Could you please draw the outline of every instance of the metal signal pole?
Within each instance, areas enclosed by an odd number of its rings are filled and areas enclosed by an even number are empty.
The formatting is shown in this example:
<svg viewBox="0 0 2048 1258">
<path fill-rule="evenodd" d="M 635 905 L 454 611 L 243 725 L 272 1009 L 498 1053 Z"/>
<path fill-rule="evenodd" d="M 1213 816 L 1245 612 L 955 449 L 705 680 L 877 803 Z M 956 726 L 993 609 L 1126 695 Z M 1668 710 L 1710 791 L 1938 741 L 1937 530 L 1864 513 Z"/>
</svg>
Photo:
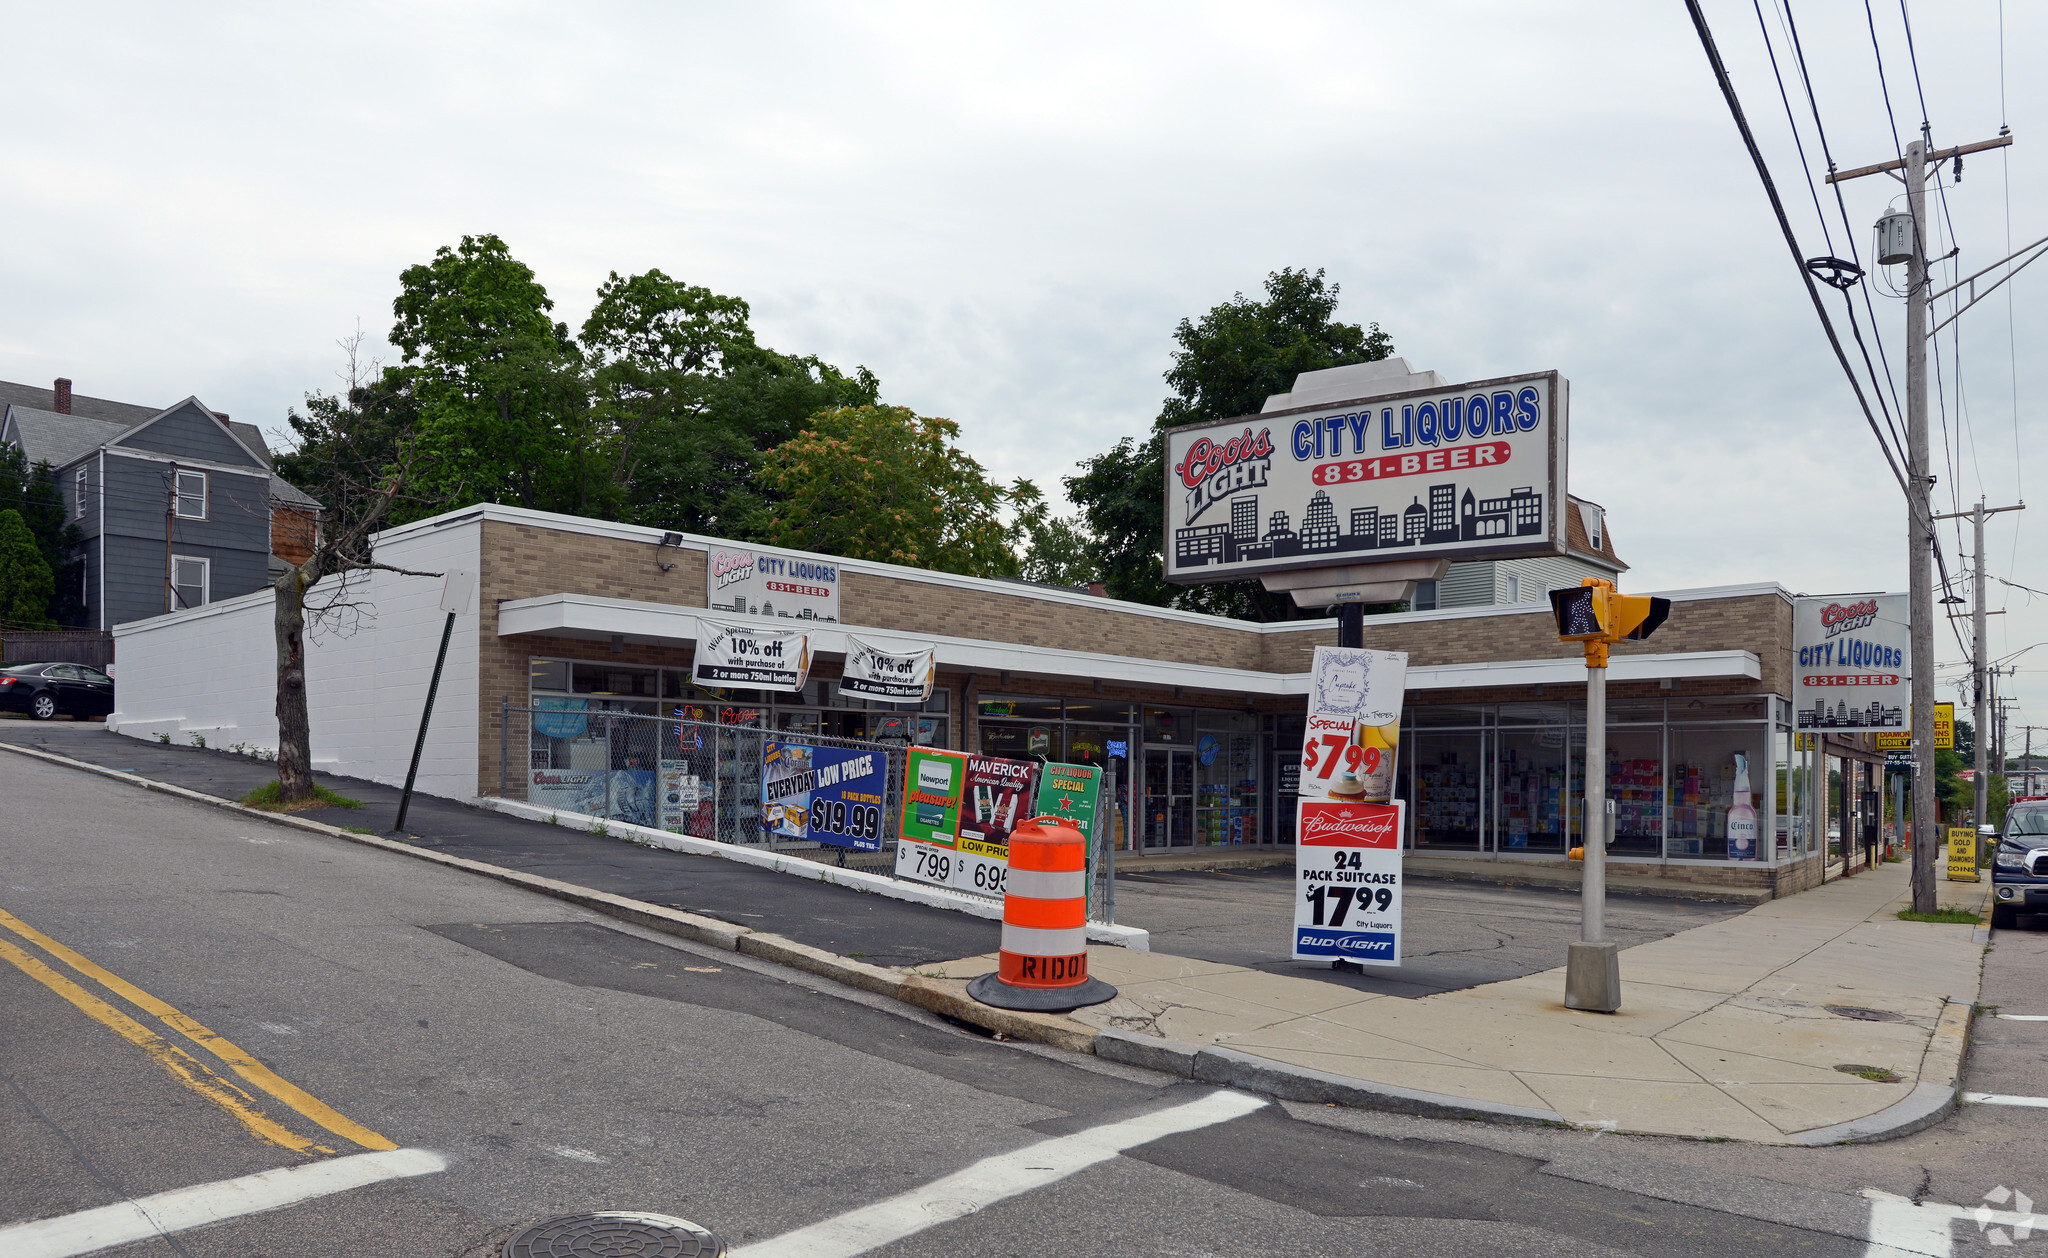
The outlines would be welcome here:
<svg viewBox="0 0 2048 1258">
<path fill-rule="evenodd" d="M 1913 666 L 1909 725 L 1912 735 L 1913 771 L 1913 907 L 1918 913 L 1935 910 L 1936 813 L 1934 608 L 1932 582 L 1934 534 L 1928 429 L 1927 349 L 1930 296 L 1926 250 L 1926 173 L 1929 161 L 1924 135 L 1907 146 L 1901 159 L 1827 175 L 1829 184 L 1902 169 L 1913 231 L 1907 263 L 1906 396 L 1909 557 L 1910 637 Z M 2011 145 L 2012 136 L 2003 135 L 1993 140 L 1945 149 L 1931 156 L 1935 165 L 1962 154 Z"/>
</svg>

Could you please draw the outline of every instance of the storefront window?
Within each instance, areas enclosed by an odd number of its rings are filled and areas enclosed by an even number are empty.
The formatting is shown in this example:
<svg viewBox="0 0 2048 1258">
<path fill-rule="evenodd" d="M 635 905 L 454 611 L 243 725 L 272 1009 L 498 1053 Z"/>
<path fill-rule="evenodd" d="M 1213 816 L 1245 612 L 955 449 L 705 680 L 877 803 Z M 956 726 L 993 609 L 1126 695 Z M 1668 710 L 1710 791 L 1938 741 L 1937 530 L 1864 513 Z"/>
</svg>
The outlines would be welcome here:
<svg viewBox="0 0 2048 1258">
<path fill-rule="evenodd" d="M 1499 707 L 1499 808 L 1494 828 L 1498 850 L 1509 853 L 1562 853 L 1568 848 L 1567 813 L 1568 766 L 1567 747 L 1569 708 L 1563 704 L 1512 704 Z"/>
<path fill-rule="evenodd" d="M 1009 696 L 984 696 L 979 701 L 979 715 L 985 719 L 1002 719 L 1058 721 L 1063 717 L 1061 701 L 1057 699 Z"/>
<path fill-rule="evenodd" d="M 1198 713 L 1194 756 L 1196 768 L 1197 842 L 1215 845 L 1256 844 L 1259 840 L 1258 825 L 1257 718 L 1251 714 Z"/>
<path fill-rule="evenodd" d="M 1419 849 L 1480 851 L 1483 803 L 1485 731 L 1420 731 L 1405 733 L 1401 747 L 1413 764 L 1414 845 Z"/>
<path fill-rule="evenodd" d="M 1146 744 L 1164 744 L 1189 745 L 1194 741 L 1193 710 L 1186 708 L 1147 707 L 1143 709 L 1143 733 Z"/>
<path fill-rule="evenodd" d="M 1665 802 L 1663 767 L 1663 731 L 1661 726 L 1611 726 L 1607 732 L 1607 787 L 1615 816 L 1614 838 L 1609 850 L 1612 854 L 1655 857 L 1662 851 Z"/>
<path fill-rule="evenodd" d="M 1761 829 L 1756 822 L 1765 806 L 1762 768 L 1768 748 L 1763 725 L 1700 726 L 1677 725 L 1670 729 L 1672 821 L 1666 855 L 1676 859 L 1758 859 Z M 1746 852 L 1739 845 L 1731 852 L 1731 826 L 1738 837 L 1746 833 L 1750 839 Z M 1736 798 L 1745 774 L 1748 804 Z"/>
</svg>

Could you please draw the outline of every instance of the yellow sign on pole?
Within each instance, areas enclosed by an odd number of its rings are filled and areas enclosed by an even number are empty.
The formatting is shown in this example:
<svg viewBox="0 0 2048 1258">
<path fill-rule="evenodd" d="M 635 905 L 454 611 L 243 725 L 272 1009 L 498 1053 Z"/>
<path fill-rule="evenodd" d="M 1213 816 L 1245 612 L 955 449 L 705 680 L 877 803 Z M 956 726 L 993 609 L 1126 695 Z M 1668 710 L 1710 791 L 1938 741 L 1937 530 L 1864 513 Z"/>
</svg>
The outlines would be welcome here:
<svg viewBox="0 0 2048 1258">
<path fill-rule="evenodd" d="M 1978 846 L 1978 835 L 1975 827 L 1949 827 L 1948 835 L 1947 876 L 1949 880 L 1975 882 L 1980 880 L 1977 864 Z"/>
<path fill-rule="evenodd" d="M 1954 750 L 1955 736 L 1954 704 L 1949 702 L 1936 703 L 1935 726 L 1935 747 L 1939 750 Z M 1877 749 L 1905 751 L 1911 749 L 1911 735 L 1907 733 L 1880 733 L 1875 736 Z"/>
</svg>

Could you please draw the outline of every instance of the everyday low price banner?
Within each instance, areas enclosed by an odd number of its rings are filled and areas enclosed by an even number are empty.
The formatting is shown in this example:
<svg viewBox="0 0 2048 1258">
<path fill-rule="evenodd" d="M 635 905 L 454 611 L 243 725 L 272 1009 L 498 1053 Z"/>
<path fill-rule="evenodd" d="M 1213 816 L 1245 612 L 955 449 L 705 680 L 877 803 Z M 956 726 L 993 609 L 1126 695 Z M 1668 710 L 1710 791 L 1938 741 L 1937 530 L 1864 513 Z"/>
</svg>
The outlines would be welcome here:
<svg viewBox="0 0 2048 1258">
<path fill-rule="evenodd" d="M 1404 801 L 1380 804 L 1304 799 L 1297 803 L 1297 890 L 1292 958 L 1299 960 L 1348 960 L 1362 965 L 1399 966 L 1400 960 L 1402 866 L 1400 843 L 1404 813 Z"/>
<path fill-rule="evenodd" d="M 800 631 L 769 629 L 704 620 L 693 658 L 693 682 L 712 689 L 727 686 L 774 691 L 801 691 L 807 676 L 810 660 L 807 634 Z"/>
<path fill-rule="evenodd" d="M 764 744 L 762 828 L 782 838 L 813 841 L 860 851 L 881 850 L 887 769 L 887 755 L 873 751 L 823 747 L 770 740 Z"/>
</svg>

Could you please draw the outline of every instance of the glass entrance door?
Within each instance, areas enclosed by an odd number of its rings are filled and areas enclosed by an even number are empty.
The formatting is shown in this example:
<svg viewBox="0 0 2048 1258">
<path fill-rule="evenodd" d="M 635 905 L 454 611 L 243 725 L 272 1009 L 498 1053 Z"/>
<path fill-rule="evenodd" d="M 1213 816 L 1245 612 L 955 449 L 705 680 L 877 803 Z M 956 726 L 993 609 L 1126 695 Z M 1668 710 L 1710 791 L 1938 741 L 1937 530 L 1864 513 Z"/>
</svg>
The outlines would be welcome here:
<svg viewBox="0 0 2048 1258">
<path fill-rule="evenodd" d="M 1145 749 L 1144 808 L 1143 836 L 1146 848 L 1183 847 L 1192 846 L 1194 818 L 1194 764 L 1191 748 L 1149 747 Z"/>
</svg>

